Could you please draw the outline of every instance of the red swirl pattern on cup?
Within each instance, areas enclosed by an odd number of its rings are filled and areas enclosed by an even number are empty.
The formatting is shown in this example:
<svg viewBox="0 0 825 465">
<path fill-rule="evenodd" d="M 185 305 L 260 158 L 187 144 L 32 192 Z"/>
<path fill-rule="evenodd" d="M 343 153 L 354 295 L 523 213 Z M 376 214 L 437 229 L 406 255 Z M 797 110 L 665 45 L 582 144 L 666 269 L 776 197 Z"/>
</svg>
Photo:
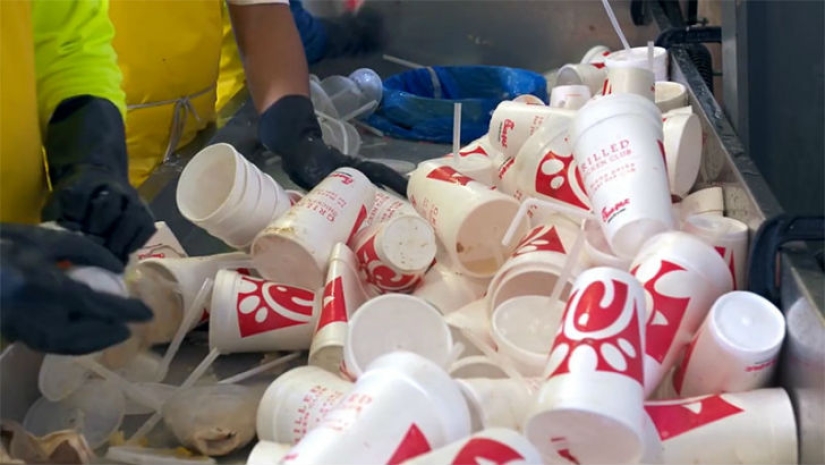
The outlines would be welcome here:
<svg viewBox="0 0 825 465">
<path fill-rule="evenodd" d="M 239 331 L 242 338 L 248 337 L 274 330 L 310 323 L 313 313 L 314 293 L 306 289 L 269 282 L 259 279 L 242 276 L 238 285 L 238 294 L 236 304 Z"/>
</svg>

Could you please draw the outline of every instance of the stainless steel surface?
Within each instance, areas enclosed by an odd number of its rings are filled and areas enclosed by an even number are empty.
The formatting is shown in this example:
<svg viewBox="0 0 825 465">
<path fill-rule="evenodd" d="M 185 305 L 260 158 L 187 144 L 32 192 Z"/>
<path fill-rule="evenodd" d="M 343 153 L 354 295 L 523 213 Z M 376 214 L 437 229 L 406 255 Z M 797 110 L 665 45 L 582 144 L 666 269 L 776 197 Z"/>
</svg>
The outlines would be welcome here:
<svg viewBox="0 0 825 465">
<path fill-rule="evenodd" d="M 735 1 L 722 1 L 722 50 L 723 80 L 723 106 L 733 126 L 742 140 L 748 140 L 748 85 L 747 72 L 740 65 L 748 62 L 748 45 L 746 39 L 748 35 L 748 22 L 741 18 L 746 17 L 748 2 L 737 0 Z"/>
</svg>

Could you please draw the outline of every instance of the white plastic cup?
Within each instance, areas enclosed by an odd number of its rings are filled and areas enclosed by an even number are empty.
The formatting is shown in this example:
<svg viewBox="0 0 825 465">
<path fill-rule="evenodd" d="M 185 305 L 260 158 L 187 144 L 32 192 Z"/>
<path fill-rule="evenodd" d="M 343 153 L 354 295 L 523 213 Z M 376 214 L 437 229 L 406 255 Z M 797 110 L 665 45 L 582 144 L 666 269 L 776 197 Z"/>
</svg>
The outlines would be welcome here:
<svg viewBox="0 0 825 465">
<path fill-rule="evenodd" d="M 492 276 L 510 253 L 513 247 L 501 245 L 502 239 L 519 209 L 519 202 L 511 197 L 457 172 L 453 168 L 431 161 L 421 163 L 411 177 L 408 186 L 408 197 L 415 208 L 433 227 L 457 271 L 472 277 L 482 278 Z M 519 224 L 519 233 L 523 233 L 527 226 L 527 217 Z"/>
<path fill-rule="evenodd" d="M 490 315 L 505 301 L 514 297 L 530 295 L 542 295 L 549 296 L 559 278 L 568 258 L 568 254 L 580 232 L 574 227 L 570 227 L 565 219 L 560 219 L 551 223 L 537 226 L 521 237 L 513 252 L 495 274 L 487 289 L 488 311 Z M 571 285 L 581 268 L 577 262 L 569 281 Z M 566 299 L 568 293 L 562 292 L 561 299 Z"/>
<path fill-rule="evenodd" d="M 644 287 L 646 298 L 646 314 L 644 358 L 644 379 L 645 397 L 650 396 L 671 369 L 702 323 L 714 302 L 722 295 L 732 290 L 732 281 L 725 263 L 714 249 L 700 240 L 683 232 L 669 232 L 655 236 L 645 243 L 629 269 Z"/>
<path fill-rule="evenodd" d="M 663 141 L 670 188 L 672 194 L 681 198 L 685 196 L 692 188 L 698 176 L 701 165 L 702 153 L 702 129 L 698 117 L 693 114 L 663 116 Z"/>
<path fill-rule="evenodd" d="M 634 94 L 615 94 L 590 102 L 579 111 L 571 129 L 574 156 L 581 172 L 587 194 L 613 251 L 621 258 L 632 258 L 646 239 L 655 234 L 676 228 L 676 223 L 673 217 L 662 142 L 661 114 L 652 102 Z"/>
<path fill-rule="evenodd" d="M 367 285 L 373 287 L 377 293 L 393 292 L 408 293 L 415 289 L 435 259 L 436 251 L 436 239 L 432 226 L 418 214 L 412 215 L 396 216 L 388 220 L 363 229 L 353 237 L 351 244 L 356 254 L 359 265 L 365 276 Z"/>
<path fill-rule="evenodd" d="M 335 244 L 341 242 L 345 243 L 359 229 L 374 201 L 375 187 L 363 173 L 351 168 L 339 168 L 328 176 L 295 205 L 274 221 L 256 237 L 252 245 L 251 254 L 256 267 L 263 277 L 272 281 L 316 290 L 322 286 L 329 257 Z"/>
<path fill-rule="evenodd" d="M 239 271 L 245 274 L 253 274 L 251 257 L 241 252 L 230 253 L 199 257 L 156 259 L 148 259 L 139 263 L 137 267 L 140 282 L 137 286 L 139 297 L 148 303 L 154 314 L 154 318 L 144 333 L 151 336 L 149 343 L 154 344 L 170 342 L 174 336 L 183 319 L 184 311 L 191 306 L 206 279 L 214 279 L 219 270 L 224 269 Z M 211 299 L 206 299 L 202 317 L 195 320 L 190 330 L 207 320 Z"/>
<path fill-rule="evenodd" d="M 590 89 L 591 95 L 595 95 L 601 91 L 606 77 L 606 70 L 602 69 L 596 64 L 588 63 L 590 64 L 568 64 L 559 69 L 556 81 L 556 85 L 586 85 Z"/>
<path fill-rule="evenodd" d="M 584 55 L 580 63 L 585 64 L 592 64 L 596 65 L 604 63 L 604 58 L 611 53 L 609 47 L 602 45 L 596 45 L 588 50 Z"/>
<path fill-rule="evenodd" d="M 694 215 L 685 219 L 682 230 L 695 236 L 713 247 L 723 258 L 733 278 L 733 288 L 737 290 L 747 288 L 748 239 L 748 225 L 732 218 L 712 215 Z"/>
<path fill-rule="evenodd" d="M 242 275 L 234 271 L 220 270 L 216 276 L 213 290 L 209 324 L 209 339 L 210 349 L 217 349 L 223 354 L 242 352 L 272 352 L 282 350 L 305 350 L 310 347 L 318 313 L 315 307 L 316 293 L 311 290 Z"/>
<path fill-rule="evenodd" d="M 673 110 L 686 107 L 689 101 L 687 89 L 685 86 L 679 83 L 667 81 L 659 81 L 655 83 L 655 95 L 654 99 L 657 106 L 663 114 Z"/>
<path fill-rule="evenodd" d="M 483 355 L 473 355 L 461 358 L 451 365 L 449 372 L 450 376 L 455 379 L 475 378 L 498 379 L 508 378 L 507 373 L 494 361 Z M 461 334 L 459 330 L 453 332 L 454 339 L 456 339 L 456 333 Z"/>
<path fill-rule="evenodd" d="M 724 212 L 724 195 L 722 186 L 714 186 L 695 191 L 684 198 L 680 203 L 680 212 L 682 221 L 691 216 L 696 215 L 708 215 L 723 216 Z"/>
<path fill-rule="evenodd" d="M 385 294 L 367 301 L 355 312 L 351 319 L 344 352 L 345 376 L 355 379 L 359 378 L 370 363 L 383 355 L 398 350 L 408 351 L 422 356 L 446 369 L 451 361 L 450 356 L 453 349 L 453 340 L 448 326 L 438 310 L 423 300 L 413 296 L 402 294 Z"/>
<path fill-rule="evenodd" d="M 357 257 L 346 245 L 338 243 L 333 250 L 327 275 L 326 283 L 319 303 L 320 308 L 315 330 L 309 352 L 308 364 L 318 366 L 332 373 L 338 373 L 343 357 L 343 350 L 346 340 L 349 325 L 348 321 L 351 314 L 368 300 L 368 295 L 363 287 L 359 275 Z"/>
<path fill-rule="evenodd" d="M 523 103 L 533 105 L 547 106 L 540 98 L 530 94 L 522 94 L 513 99 L 514 102 Z"/>
<path fill-rule="evenodd" d="M 474 153 L 462 155 L 460 151 L 458 160 L 451 154 L 432 160 L 438 163 L 451 167 L 460 173 L 476 180 L 488 186 L 494 186 L 494 178 L 496 175 L 496 171 L 493 167 L 493 159 L 485 155 Z"/>
<path fill-rule="evenodd" d="M 645 409 L 655 425 L 662 442 L 664 463 L 669 464 L 695 463 L 700 464 L 756 463 L 773 465 L 798 463 L 797 429 L 793 408 L 787 393 L 782 389 L 777 388 L 673 400 L 646 402 Z"/>
<path fill-rule="evenodd" d="M 370 226 L 386 222 L 398 216 L 403 216 L 418 215 L 417 211 L 408 201 L 382 189 L 378 189 L 375 193 L 375 200 L 362 226 L 362 230 Z"/>
<path fill-rule="evenodd" d="M 585 240 L 584 247 L 587 263 L 590 267 L 604 266 L 619 269 L 625 271 L 629 270 L 631 260 L 617 257 L 604 236 L 604 233 L 598 221 L 594 219 L 589 219 L 585 221 L 584 228 Z"/>
<path fill-rule="evenodd" d="M 287 444 L 279 443 L 268 441 L 259 441 L 251 450 L 246 460 L 246 465 L 277 465 L 286 454 L 288 453 L 292 446 Z"/>
<path fill-rule="evenodd" d="M 404 462 L 403 465 L 438 465 L 451 464 L 455 465 L 478 464 L 511 464 L 540 465 L 544 463 L 538 451 L 526 438 L 516 431 L 506 428 L 488 428 L 469 437 Z"/>
<path fill-rule="evenodd" d="M 582 273 L 576 281 L 548 360 L 546 371 L 547 379 L 540 390 L 524 428 L 525 434 L 546 458 L 567 459 L 582 464 L 613 463 L 636 463 L 643 451 L 643 366 L 641 353 L 644 346 L 643 317 L 644 294 L 640 284 L 629 273 L 609 268 L 593 268 Z"/>
<path fill-rule="evenodd" d="M 327 413 L 352 390 L 354 384 L 318 367 L 312 366 L 300 366 L 292 369 L 281 375 L 270 384 L 261 399 L 257 413 L 256 427 L 258 438 L 263 441 L 270 441 L 292 445 L 296 444 L 310 431 L 321 422 Z"/>
<path fill-rule="evenodd" d="M 407 352 L 395 352 L 376 359 L 359 379 L 352 391 L 325 416 L 321 423 L 311 430 L 289 453 L 283 460 L 283 465 L 338 463 L 396 464 L 438 448 L 468 436 L 471 431 L 469 412 L 457 385 L 438 365 L 423 357 Z"/>
<path fill-rule="evenodd" d="M 569 110 L 509 101 L 504 101 L 499 104 L 492 114 L 488 136 L 493 148 L 499 151 L 506 157 L 515 157 L 523 144 L 536 130 L 555 116 L 567 116 Z"/>
<path fill-rule="evenodd" d="M 442 314 L 447 315 L 482 297 L 487 289 L 489 279 L 471 278 L 460 274 L 437 262 L 424 276 L 421 282 L 412 295 L 422 299 L 426 301 L 438 309 Z"/>
<path fill-rule="evenodd" d="M 780 310 L 768 300 L 756 294 L 745 291 L 733 291 L 721 297 L 715 302 L 703 324 L 686 350 L 685 355 L 673 378 L 675 391 L 682 397 L 687 397 L 725 392 L 740 392 L 762 388 L 769 383 L 775 370 L 785 333 L 785 320 Z"/>
<path fill-rule="evenodd" d="M 537 377 L 542 376 L 555 335 L 558 330 L 565 305 L 563 301 L 552 302 L 546 295 L 526 295 L 511 298 L 498 305 L 491 316 L 491 333 L 500 354 L 508 358 L 512 364 L 523 376 Z M 553 286 L 546 291 L 548 295 Z"/>
<path fill-rule="evenodd" d="M 645 98 L 653 102 L 655 97 L 654 76 L 652 72 L 646 69 L 627 67 L 629 68 L 613 68 L 608 70 L 606 79 L 601 93 L 602 95 L 621 94 L 634 94 Z"/>
<path fill-rule="evenodd" d="M 294 206 L 297 203 L 303 198 L 305 194 L 302 192 L 295 190 L 287 190 L 284 192 L 286 192 L 289 198 L 290 202 L 290 206 Z"/>
<path fill-rule="evenodd" d="M 634 47 L 629 50 L 623 49 L 612 52 L 606 56 L 604 62 L 608 70 L 615 68 L 624 68 L 629 67 L 650 70 L 648 59 L 648 47 L 644 46 L 640 47 Z M 666 49 L 662 47 L 654 47 L 653 62 L 653 71 L 656 81 L 667 81 L 668 77 L 668 54 Z"/>
<path fill-rule="evenodd" d="M 588 86 L 582 84 L 578 85 L 561 85 L 553 88 L 550 98 L 550 107 L 577 110 L 583 106 L 591 97 L 591 92 Z"/>
<path fill-rule="evenodd" d="M 512 181 L 507 184 L 508 190 L 520 192 L 527 196 L 552 199 L 586 211 L 590 209 L 590 202 L 584 189 L 581 174 L 574 159 L 568 133 L 573 120 L 566 118 L 556 118 L 557 123 L 544 125 L 531 135 L 523 145 L 508 172 L 512 173 Z M 512 196 L 516 192 L 509 192 Z"/>
<path fill-rule="evenodd" d="M 468 332 L 477 339 L 494 350 L 498 347 L 492 337 L 491 324 L 490 319 L 488 315 L 486 299 L 481 298 L 463 306 L 457 310 L 445 316 L 445 320 L 450 327 L 454 335 L 454 340 L 464 345 L 468 354 L 477 347 L 463 334 L 464 331 Z"/>
<path fill-rule="evenodd" d="M 184 249 L 169 226 L 164 221 L 159 221 L 154 223 L 157 230 L 153 236 L 139 249 L 131 255 L 138 261 L 140 261 L 151 258 L 185 258 L 188 256 Z"/>
<path fill-rule="evenodd" d="M 457 379 L 456 382 L 464 395 L 469 408 L 473 431 L 476 432 L 488 428 L 500 427 L 518 430 L 523 423 L 535 392 L 532 388 L 519 380 L 507 378 L 497 379 L 475 378 Z"/>
</svg>

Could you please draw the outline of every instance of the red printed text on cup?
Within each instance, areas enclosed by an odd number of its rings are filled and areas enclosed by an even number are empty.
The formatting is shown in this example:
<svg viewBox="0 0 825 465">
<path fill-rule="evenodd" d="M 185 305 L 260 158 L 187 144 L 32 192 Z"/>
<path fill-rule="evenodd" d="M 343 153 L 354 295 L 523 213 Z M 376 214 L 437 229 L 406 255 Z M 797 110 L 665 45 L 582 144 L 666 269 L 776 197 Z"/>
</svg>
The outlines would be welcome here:
<svg viewBox="0 0 825 465">
<path fill-rule="evenodd" d="M 311 319 L 313 310 L 314 293 L 306 289 L 272 283 L 244 276 L 240 278 L 239 291 L 237 301 L 238 326 L 241 337 L 247 337 L 274 330 L 309 323 Z"/>
</svg>

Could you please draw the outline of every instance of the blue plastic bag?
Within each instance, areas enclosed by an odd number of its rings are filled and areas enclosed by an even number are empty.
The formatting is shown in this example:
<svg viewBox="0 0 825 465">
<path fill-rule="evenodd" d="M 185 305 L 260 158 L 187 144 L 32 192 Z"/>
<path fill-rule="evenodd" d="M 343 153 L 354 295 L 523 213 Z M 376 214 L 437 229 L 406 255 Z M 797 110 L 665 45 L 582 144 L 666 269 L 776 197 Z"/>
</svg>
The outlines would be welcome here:
<svg viewBox="0 0 825 465">
<path fill-rule="evenodd" d="M 546 79 L 539 74 L 527 70 L 503 67 L 483 66 L 459 66 L 455 67 L 436 67 L 415 69 L 387 78 L 384 82 L 384 92 L 382 104 L 376 112 L 367 119 L 367 123 L 393 137 L 441 143 L 451 143 L 453 135 L 454 102 L 462 102 L 461 134 L 462 145 L 487 134 L 492 113 L 498 104 L 524 94 L 531 94 L 547 102 Z"/>
</svg>

